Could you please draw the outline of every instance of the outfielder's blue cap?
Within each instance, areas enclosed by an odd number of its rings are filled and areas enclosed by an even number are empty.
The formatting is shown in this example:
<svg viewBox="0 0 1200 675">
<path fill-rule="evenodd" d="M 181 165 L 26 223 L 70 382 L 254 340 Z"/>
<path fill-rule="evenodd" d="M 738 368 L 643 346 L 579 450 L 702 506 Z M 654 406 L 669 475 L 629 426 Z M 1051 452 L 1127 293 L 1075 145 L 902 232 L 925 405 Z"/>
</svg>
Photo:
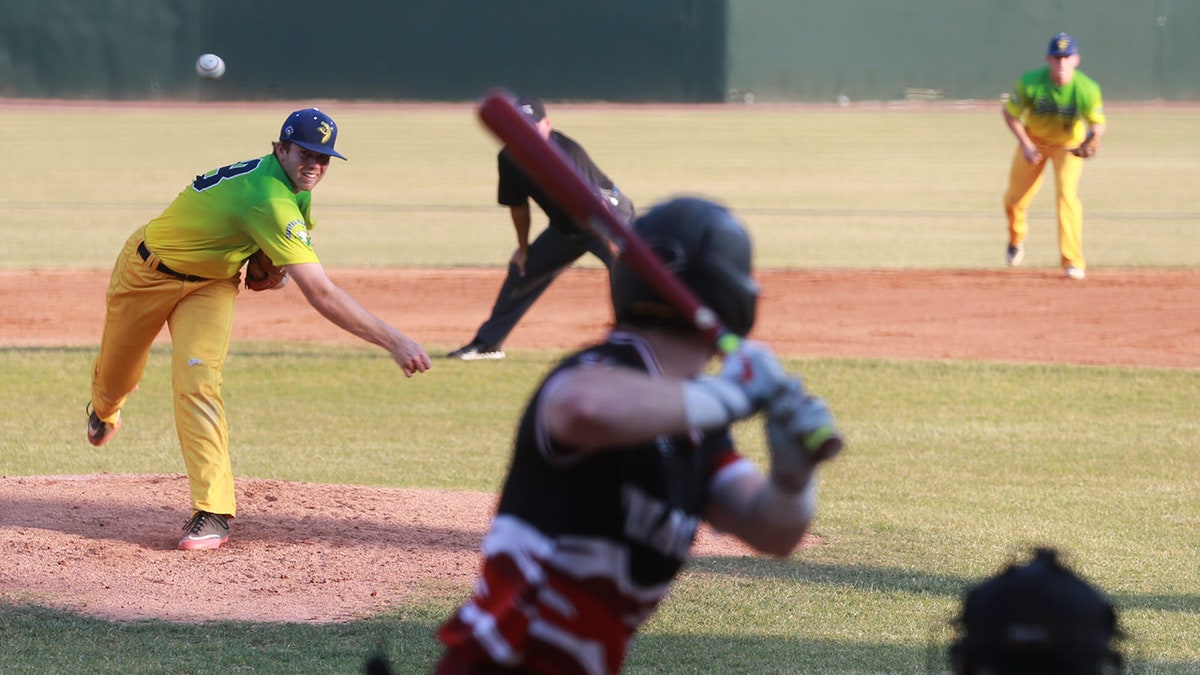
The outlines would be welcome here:
<svg viewBox="0 0 1200 675">
<path fill-rule="evenodd" d="M 347 159 L 333 148 L 337 138 L 337 126 L 329 116 L 316 108 L 309 108 L 293 112 L 285 121 L 281 129 L 279 141 L 288 141 L 313 152 L 333 156 L 345 160 Z"/>
<path fill-rule="evenodd" d="M 1078 53 L 1077 47 L 1074 39 L 1066 33 L 1060 32 L 1051 39 L 1048 49 L 1048 56 L 1055 57 L 1064 57 L 1074 55 Z"/>
</svg>

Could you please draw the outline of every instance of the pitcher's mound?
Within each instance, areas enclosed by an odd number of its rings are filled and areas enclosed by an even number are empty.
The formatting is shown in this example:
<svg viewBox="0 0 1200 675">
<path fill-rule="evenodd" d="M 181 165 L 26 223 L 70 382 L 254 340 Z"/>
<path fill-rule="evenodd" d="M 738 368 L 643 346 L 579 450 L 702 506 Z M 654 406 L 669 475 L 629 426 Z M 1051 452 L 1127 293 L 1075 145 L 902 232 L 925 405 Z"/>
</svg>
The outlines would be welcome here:
<svg viewBox="0 0 1200 675">
<path fill-rule="evenodd" d="M 0 570 L 0 599 L 68 609 L 88 615 L 119 620 L 158 618 L 176 621 L 231 620 L 324 623 L 358 619 L 423 596 L 467 597 L 479 565 L 479 545 L 495 506 L 494 494 L 382 488 L 237 479 L 239 517 L 233 521 L 230 541 L 218 550 L 186 552 L 175 549 L 189 515 L 187 481 L 183 475 L 102 475 L 0 478 L 0 540 L 4 541 L 4 563 Z M 740 542 L 705 529 L 696 548 L 699 555 L 742 555 L 751 553 Z"/>
</svg>

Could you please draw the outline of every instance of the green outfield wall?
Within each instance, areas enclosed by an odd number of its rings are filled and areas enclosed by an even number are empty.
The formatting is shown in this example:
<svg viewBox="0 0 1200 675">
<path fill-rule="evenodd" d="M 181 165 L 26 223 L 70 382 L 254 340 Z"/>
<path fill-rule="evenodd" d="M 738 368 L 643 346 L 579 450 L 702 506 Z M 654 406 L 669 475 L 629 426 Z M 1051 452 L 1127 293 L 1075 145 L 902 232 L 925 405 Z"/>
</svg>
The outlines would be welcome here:
<svg viewBox="0 0 1200 675">
<path fill-rule="evenodd" d="M 443 0 L 438 2 L 397 0 L 286 0 L 0 0 L 0 95 L 33 97 L 170 98 L 248 99 L 313 98 L 468 100 L 497 85 L 564 99 L 696 101 L 723 99 L 726 10 L 723 0 L 609 0 L 602 2 L 559 0 Z M 192 70 L 197 55 L 214 51 L 227 61 L 227 75 L 217 82 L 200 82 Z"/>
<path fill-rule="evenodd" d="M 395 100 L 469 100 L 496 85 L 557 100 L 659 101 L 663 102 L 893 100 L 909 97 L 994 98 L 1007 91 L 1021 71 L 1039 65 L 1049 36 L 1062 29 L 1077 36 L 1084 56 L 1082 69 L 1100 80 L 1108 100 L 1200 100 L 1200 0 L 607 0 L 445 0 L 437 2 L 350 0 L 334 3 L 297 0 L 0 0 L 0 97 L 220 100 L 327 98 Z M 229 64 L 225 78 L 202 83 L 191 70 L 196 56 L 209 51 L 220 54 Z"/>
<path fill-rule="evenodd" d="M 796 0 L 730 0 L 729 9 L 727 79 L 729 97 L 773 101 L 893 100 L 908 97 L 943 97 L 953 99 L 996 98 L 1009 90 L 1023 71 L 1042 65 L 1049 38 L 1059 31 L 1067 32 L 1077 39 L 1082 59 L 1080 69 L 1100 81 L 1106 100 L 1200 100 L 1200 0 L 831 0 L 825 3 Z"/>
</svg>

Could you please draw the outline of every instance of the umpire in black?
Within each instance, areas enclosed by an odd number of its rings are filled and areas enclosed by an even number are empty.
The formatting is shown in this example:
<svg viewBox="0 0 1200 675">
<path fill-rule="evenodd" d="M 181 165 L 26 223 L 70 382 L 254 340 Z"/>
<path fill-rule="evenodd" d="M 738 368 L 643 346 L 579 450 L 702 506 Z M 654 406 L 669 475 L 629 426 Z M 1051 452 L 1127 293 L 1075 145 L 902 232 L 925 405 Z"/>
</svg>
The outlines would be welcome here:
<svg viewBox="0 0 1200 675">
<path fill-rule="evenodd" d="M 509 208 L 519 245 L 510 258 L 507 275 L 489 317 L 478 329 L 473 339 L 466 345 L 448 354 L 449 359 L 480 360 L 505 358 L 501 345 L 525 313 L 559 275 L 585 253 L 590 252 L 611 269 L 614 253 L 608 242 L 576 223 L 566 211 L 546 196 L 542 190 L 518 165 L 505 148 L 498 155 L 498 203 Z M 563 150 L 622 218 L 632 222 L 634 215 L 634 204 L 596 165 L 578 143 L 564 134 L 553 129 L 542 102 L 537 98 L 521 97 L 516 100 L 517 107 L 533 120 L 541 134 Z M 549 219 L 546 229 L 531 243 L 529 238 L 531 222 L 530 198 L 537 203 Z"/>
</svg>

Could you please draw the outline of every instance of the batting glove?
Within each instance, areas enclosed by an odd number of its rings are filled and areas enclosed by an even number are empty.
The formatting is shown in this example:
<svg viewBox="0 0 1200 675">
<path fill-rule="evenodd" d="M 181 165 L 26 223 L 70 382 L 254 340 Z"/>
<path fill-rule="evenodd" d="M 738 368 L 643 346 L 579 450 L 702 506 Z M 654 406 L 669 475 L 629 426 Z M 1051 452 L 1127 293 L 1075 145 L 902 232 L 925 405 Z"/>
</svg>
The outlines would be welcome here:
<svg viewBox="0 0 1200 675">
<path fill-rule="evenodd" d="M 720 379 L 735 385 L 749 401 L 752 413 L 761 410 L 781 389 L 790 378 L 769 348 L 764 344 L 755 341 L 743 340 L 737 350 L 727 355 L 724 359 L 720 373 Z"/>
<path fill-rule="evenodd" d="M 766 415 L 765 428 L 771 460 L 771 478 L 782 488 L 798 491 L 806 485 L 816 464 L 837 455 L 844 445 L 831 412 L 823 399 L 806 394 L 798 380 L 790 380 L 785 386 L 785 391 L 771 401 Z"/>
<path fill-rule="evenodd" d="M 726 356 L 719 375 L 699 377 L 684 383 L 684 396 L 685 412 L 689 427 L 702 429 L 722 426 L 750 416 L 763 409 L 788 380 L 787 374 L 770 349 L 763 344 L 751 341 L 742 341 L 738 349 Z"/>
</svg>

